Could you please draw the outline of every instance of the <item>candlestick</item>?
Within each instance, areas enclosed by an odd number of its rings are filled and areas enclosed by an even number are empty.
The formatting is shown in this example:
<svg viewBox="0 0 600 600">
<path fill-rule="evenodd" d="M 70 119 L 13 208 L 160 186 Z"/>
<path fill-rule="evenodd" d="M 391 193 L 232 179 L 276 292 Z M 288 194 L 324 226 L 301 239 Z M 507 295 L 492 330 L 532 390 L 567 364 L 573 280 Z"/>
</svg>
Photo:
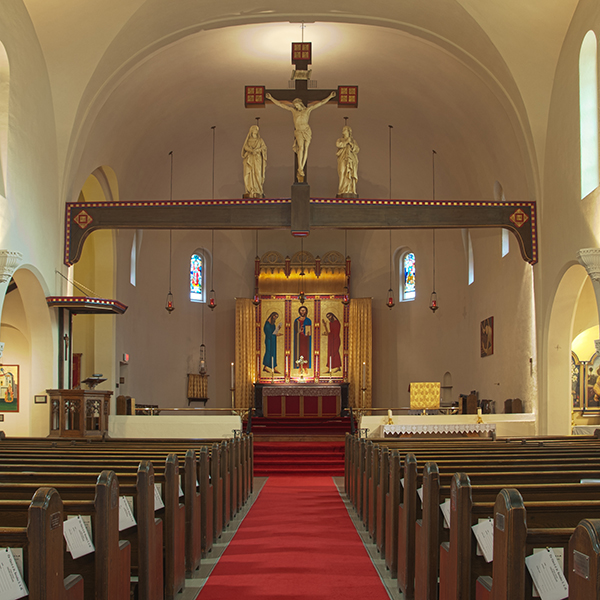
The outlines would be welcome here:
<svg viewBox="0 0 600 600">
<path fill-rule="evenodd" d="M 362 365 L 362 389 L 366 389 L 366 362 L 363 362 Z"/>
</svg>

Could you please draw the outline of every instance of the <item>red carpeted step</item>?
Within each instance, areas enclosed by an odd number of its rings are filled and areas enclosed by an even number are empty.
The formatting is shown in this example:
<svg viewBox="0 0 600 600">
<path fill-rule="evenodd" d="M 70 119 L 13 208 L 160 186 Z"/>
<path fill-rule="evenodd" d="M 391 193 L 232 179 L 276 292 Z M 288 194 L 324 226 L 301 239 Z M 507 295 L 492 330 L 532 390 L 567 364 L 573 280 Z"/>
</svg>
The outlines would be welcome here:
<svg viewBox="0 0 600 600">
<path fill-rule="evenodd" d="M 254 441 L 254 476 L 266 476 L 278 474 L 307 474 L 316 473 L 334 476 L 342 476 L 344 472 L 344 454 L 345 446 L 343 442 L 260 442 Z"/>
</svg>

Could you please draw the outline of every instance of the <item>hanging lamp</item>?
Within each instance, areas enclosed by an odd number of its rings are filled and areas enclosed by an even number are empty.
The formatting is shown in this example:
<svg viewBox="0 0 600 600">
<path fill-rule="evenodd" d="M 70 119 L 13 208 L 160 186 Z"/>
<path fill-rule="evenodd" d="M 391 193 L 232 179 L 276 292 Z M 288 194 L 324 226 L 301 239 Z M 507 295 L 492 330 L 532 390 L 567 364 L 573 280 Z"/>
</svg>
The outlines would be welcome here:
<svg viewBox="0 0 600 600">
<path fill-rule="evenodd" d="M 303 238 L 301 238 L 301 251 L 300 255 L 301 263 L 301 270 L 299 276 L 300 277 L 299 282 L 300 291 L 298 297 L 298 299 L 302 305 L 305 303 L 306 297 L 304 290 L 304 276 L 305 276 L 303 263 L 304 259 L 303 244 Z"/>
<path fill-rule="evenodd" d="M 260 258 L 258 252 L 258 229 L 256 230 L 255 249 L 255 286 L 253 298 L 252 302 L 254 306 L 259 306 L 261 301 L 259 293 L 259 289 L 258 285 L 260 273 Z"/>
<path fill-rule="evenodd" d="M 393 295 L 392 282 L 392 251 L 391 228 L 389 231 L 389 241 L 390 263 L 390 286 L 388 292 L 388 298 L 386 304 L 390 309 L 394 307 L 395 304 Z M 391 201 L 392 177 L 392 134 L 393 126 L 389 124 L 389 146 L 388 150 L 389 158 L 389 198 Z"/>
<path fill-rule="evenodd" d="M 212 310 L 217 307 L 216 294 L 214 288 L 214 272 L 215 268 L 214 245 L 214 228 L 212 231 L 212 237 L 211 250 L 212 258 L 211 281 L 211 289 L 209 293 L 208 304 L 209 308 Z"/>
<path fill-rule="evenodd" d="M 211 246 L 212 263 L 211 274 L 211 289 L 209 293 L 208 304 L 209 308 L 212 310 L 217 307 L 216 294 L 214 288 L 214 274 L 215 266 L 214 243 L 214 228 L 211 235 L 212 239 Z M 215 189 L 215 146 L 216 126 L 212 126 L 212 156 L 212 198 L 214 201 Z"/>
<path fill-rule="evenodd" d="M 437 299 L 437 295 L 435 291 L 435 262 L 436 256 L 435 233 L 435 228 L 432 231 L 432 241 L 433 281 L 432 292 L 430 298 L 429 308 L 435 314 L 439 307 Z M 435 202 L 435 159 L 436 151 L 432 149 L 432 198 Z"/>
<path fill-rule="evenodd" d="M 389 233 L 389 240 L 390 262 L 390 267 L 389 271 L 390 275 L 390 287 L 388 291 L 388 299 L 386 304 L 390 309 L 394 307 L 395 303 L 394 300 L 394 296 L 392 286 L 392 231 L 390 228 Z"/>
<path fill-rule="evenodd" d="M 345 285 L 343 289 L 342 304 L 346 307 L 350 302 L 350 295 L 348 283 L 348 273 L 347 271 L 348 269 L 346 265 L 345 281 Z M 344 259 L 347 265 L 348 254 L 347 256 L 347 230 L 345 230 L 345 238 Z"/>
<path fill-rule="evenodd" d="M 166 309 L 170 315 L 174 309 L 173 295 L 171 290 L 172 270 L 172 230 L 169 230 L 169 290 L 166 299 L 165 309 Z M 173 196 L 172 192 L 173 186 L 173 151 L 169 152 L 171 166 L 170 187 L 170 200 L 172 203 Z"/>
</svg>

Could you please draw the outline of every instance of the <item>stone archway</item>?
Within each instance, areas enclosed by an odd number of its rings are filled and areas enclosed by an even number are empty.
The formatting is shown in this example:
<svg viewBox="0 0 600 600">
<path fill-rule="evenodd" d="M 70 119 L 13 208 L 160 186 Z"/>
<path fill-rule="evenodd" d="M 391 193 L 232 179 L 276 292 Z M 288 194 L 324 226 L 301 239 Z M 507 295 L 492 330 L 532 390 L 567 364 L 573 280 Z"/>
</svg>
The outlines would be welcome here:
<svg viewBox="0 0 600 600">
<path fill-rule="evenodd" d="M 550 315 L 546 345 L 546 354 L 547 358 L 546 369 L 547 402 L 540 409 L 540 433 L 552 435 L 569 435 L 571 431 L 571 348 L 573 337 L 573 324 L 580 296 L 588 275 L 584 267 L 578 264 L 574 264 L 567 269 L 559 282 L 554 298 Z"/>
</svg>

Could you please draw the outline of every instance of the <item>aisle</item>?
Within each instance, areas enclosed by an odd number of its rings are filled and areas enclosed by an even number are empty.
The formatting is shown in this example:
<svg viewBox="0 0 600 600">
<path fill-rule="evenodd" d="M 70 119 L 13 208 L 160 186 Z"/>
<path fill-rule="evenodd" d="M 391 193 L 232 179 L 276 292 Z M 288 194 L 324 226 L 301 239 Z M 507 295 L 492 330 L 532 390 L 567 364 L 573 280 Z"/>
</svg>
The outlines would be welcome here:
<svg viewBox="0 0 600 600">
<path fill-rule="evenodd" d="M 280 599 L 299 600 L 310 599 L 379 600 L 389 600 L 389 596 L 372 564 L 330 476 L 269 477 L 262 491 L 200 593 L 197 600 Z"/>
</svg>

